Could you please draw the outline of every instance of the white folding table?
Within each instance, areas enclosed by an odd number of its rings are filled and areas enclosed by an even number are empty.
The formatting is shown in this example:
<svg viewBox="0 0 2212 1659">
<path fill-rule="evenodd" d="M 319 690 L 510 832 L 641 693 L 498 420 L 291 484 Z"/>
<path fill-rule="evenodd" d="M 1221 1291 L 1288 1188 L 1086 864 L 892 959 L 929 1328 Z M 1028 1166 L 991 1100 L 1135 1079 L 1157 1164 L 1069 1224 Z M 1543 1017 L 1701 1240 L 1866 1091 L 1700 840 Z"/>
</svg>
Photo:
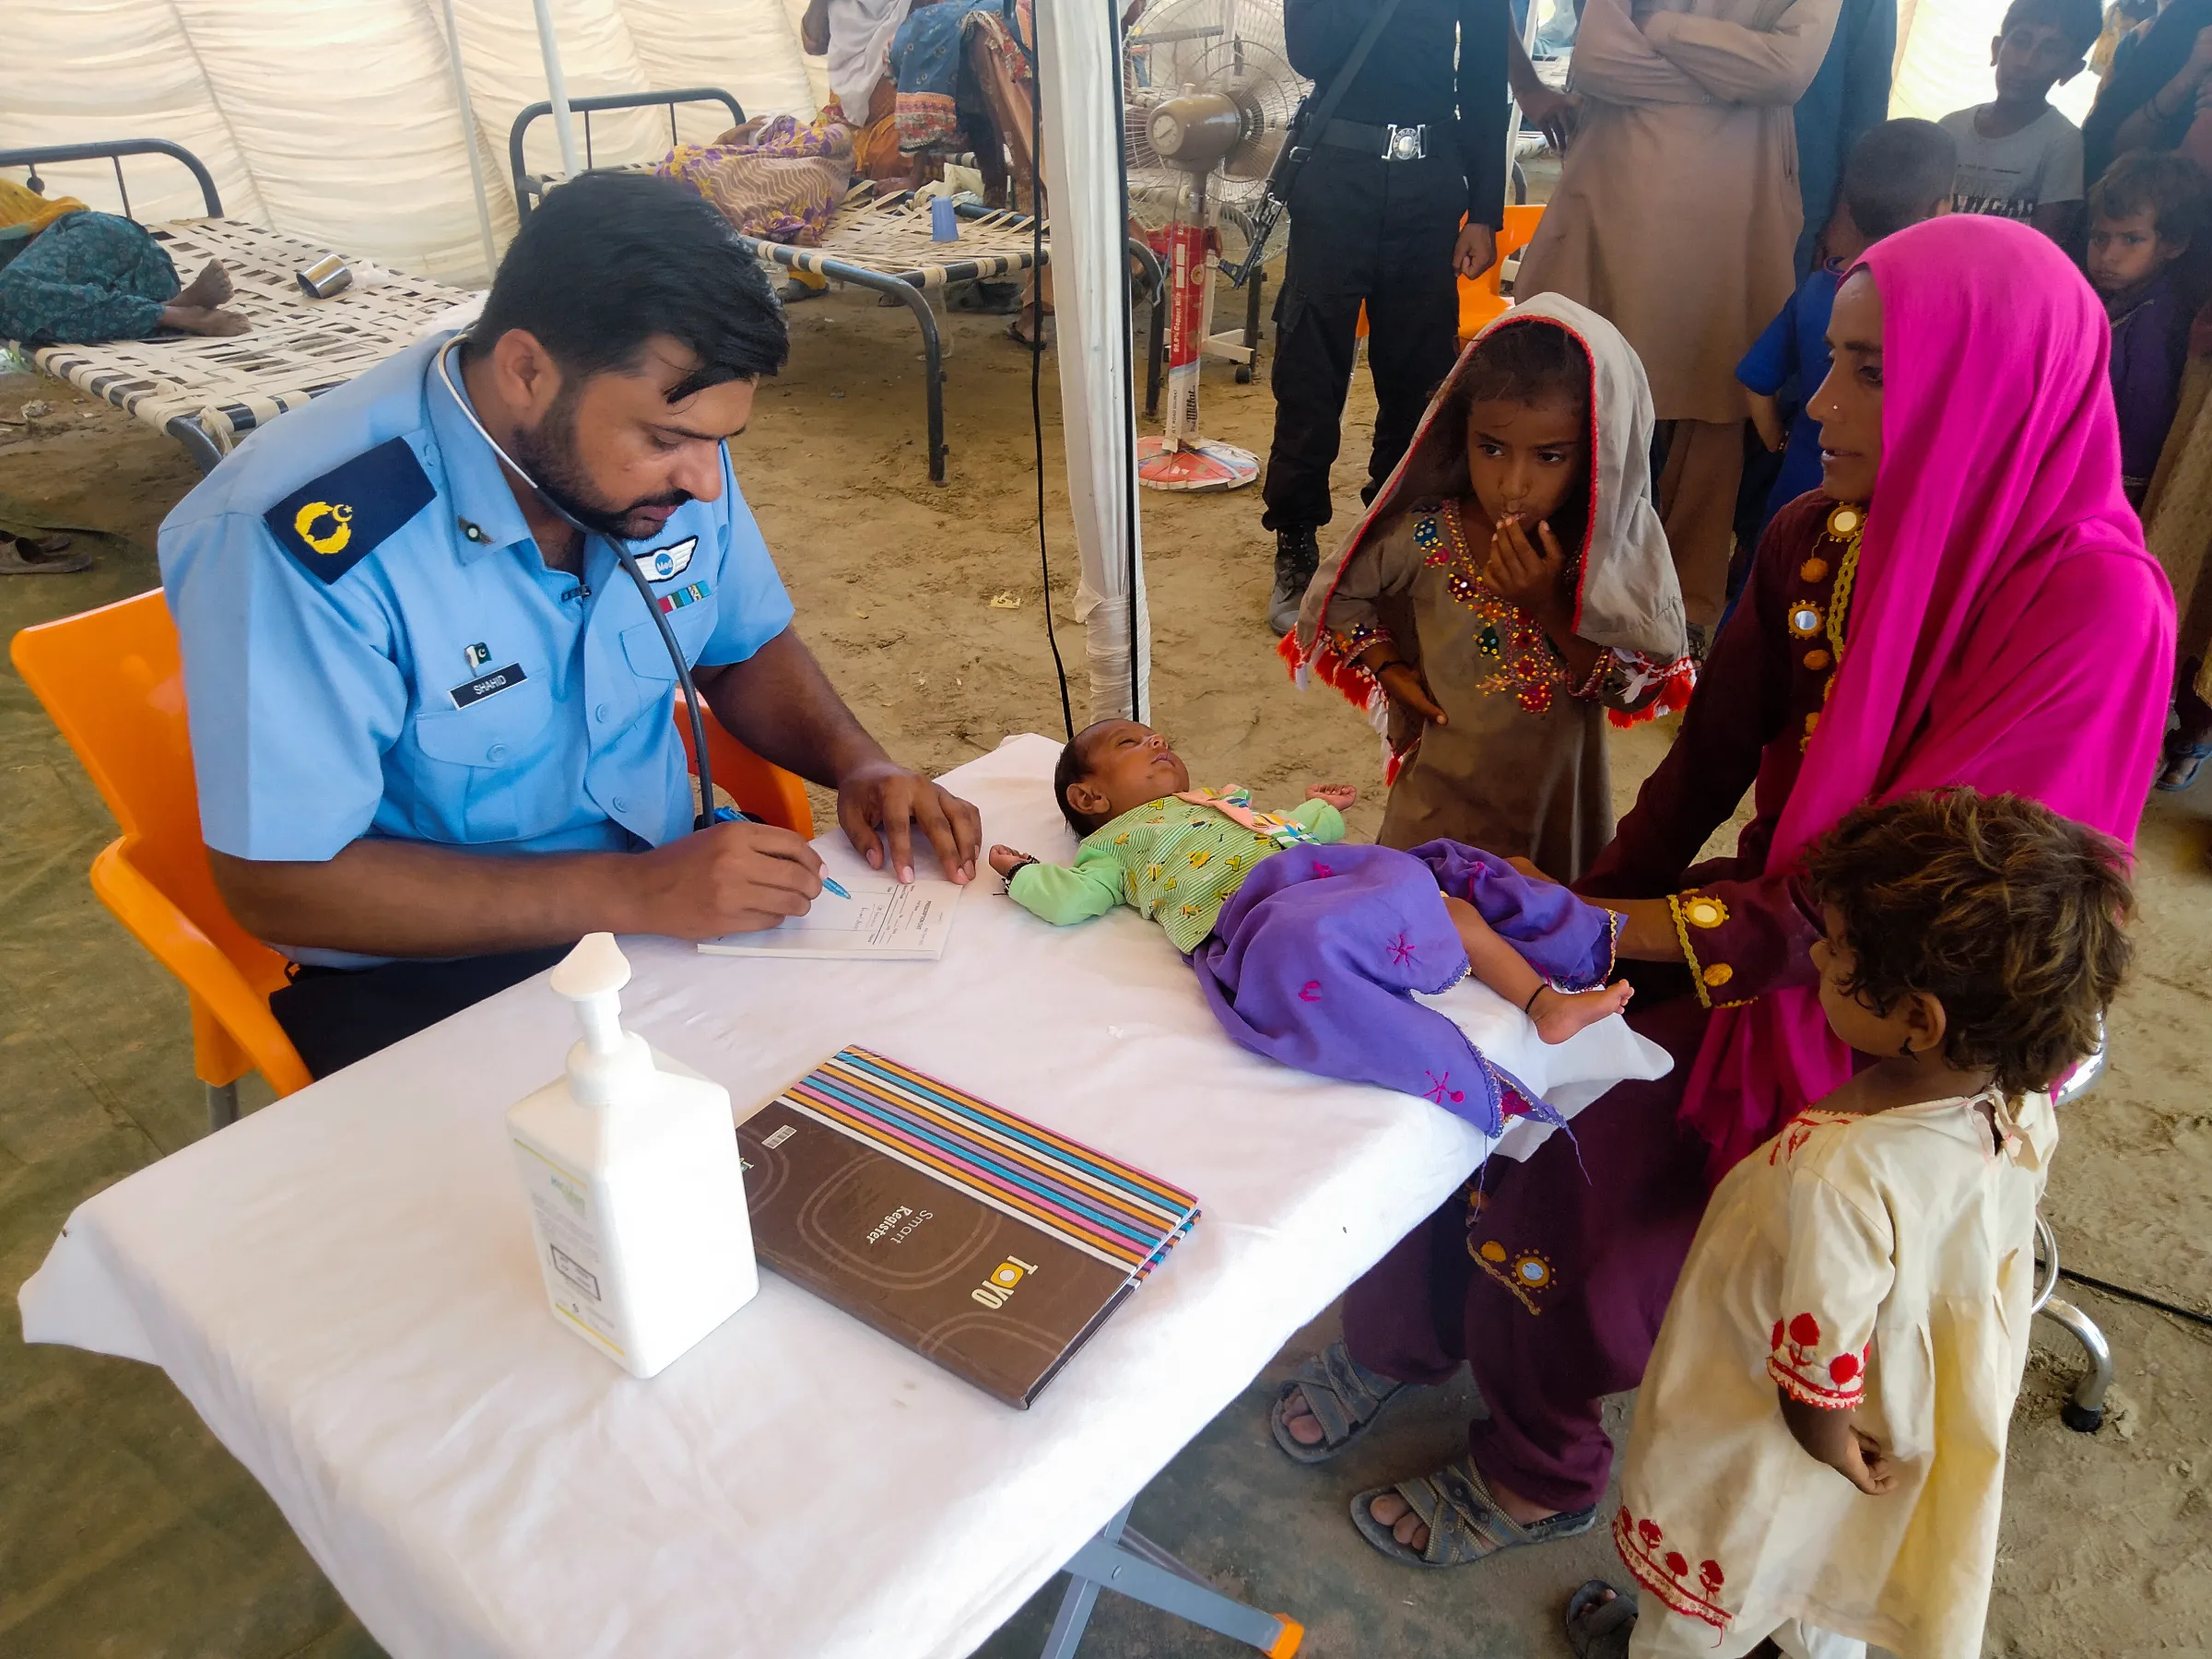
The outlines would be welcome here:
<svg viewBox="0 0 2212 1659">
<path fill-rule="evenodd" d="M 988 877 L 967 895 L 940 963 L 824 963 L 705 957 L 670 941 L 634 939 L 625 1020 L 660 1049 L 757 1105 L 843 1044 L 859 1041 L 1189 1188 L 1206 1206 L 1196 1229 L 1025 1413 L 1006 1407 L 771 1274 L 757 1300 L 653 1381 L 637 1382 L 557 1326 L 546 1306 L 502 1120 L 506 1106 L 557 1073 L 572 1031 L 570 1007 L 535 979 L 187 1147 L 85 1202 L 20 1296 L 25 1335 L 158 1363 L 265 1488 L 368 1630 L 399 1658 L 741 1655 L 922 1659 L 967 1653 L 1062 1567 L 1079 1573 L 1059 1634 L 1069 1647 L 1099 1582 L 1161 1604 L 1171 1567 L 1108 1535 L 1141 1488 L 1316 1313 L 1457 1187 L 1486 1148 L 1474 1130 L 1421 1100 L 1302 1076 L 1236 1049 L 1215 1026 L 1184 964 L 1158 930 L 1128 912 L 1056 930 L 1018 910 Z M 1616 1019 L 1548 1050 L 1517 1012 L 1470 984 L 1453 995 L 1492 1056 L 1570 1110 L 1623 1077 L 1657 1075 L 1665 1058 Z M 986 837 L 1065 858 L 1073 846 L 1049 795 L 1054 743 L 1018 737 L 945 780 L 982 808 Z M 865 870 L 840 836 L 823 838 L 832 874 Z"/>
</svg>

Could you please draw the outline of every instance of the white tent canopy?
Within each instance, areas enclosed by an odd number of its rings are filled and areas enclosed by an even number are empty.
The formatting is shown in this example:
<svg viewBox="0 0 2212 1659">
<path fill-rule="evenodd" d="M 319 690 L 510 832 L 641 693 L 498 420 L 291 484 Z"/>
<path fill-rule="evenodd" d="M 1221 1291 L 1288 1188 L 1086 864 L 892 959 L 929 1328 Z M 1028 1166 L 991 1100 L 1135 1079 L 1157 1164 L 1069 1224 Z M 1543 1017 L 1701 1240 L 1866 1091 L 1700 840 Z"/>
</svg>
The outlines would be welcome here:
<svg viewBox="0 0 2212 1659">
<path fill-rule="evenodd" d="M 182 144 L 210 166 L 229 215 L 317 240 L 404 270 L 473 284 L 488 279 L 441 0 L 57 0 L 8 6 L 8 49 L 0 54 L 0 147 L 151 135 Z M 818 98 L 783 0 L 550 0 L 571 98 L 665 87 L 724 86 L 752 113 L 812 112 Z M 529 0 L 452 0 L 497 232 L 501 244 L 515 226 L 506 149 L 514 115 L 547 91 Z M 133 207 L 143 218 L 184 217 L 201 212 L 196 189 L 182 171 L 158 161 L 129 164 Z M 664 112 L 634 110 L 593 118 L 600 160 L 646 159 L 668 147 Z M 110 168 L 94 162 L 52 168 L 54 184 L 110 210 L 119 206 Z M 684 138 L 708 139 L 728 124 L 719 105 L 700 105 L 678 114 Z M 549 121 L 533 127 L 529 160 L 535 171 L 559 171 L 558 145 Z"/>
</svg>

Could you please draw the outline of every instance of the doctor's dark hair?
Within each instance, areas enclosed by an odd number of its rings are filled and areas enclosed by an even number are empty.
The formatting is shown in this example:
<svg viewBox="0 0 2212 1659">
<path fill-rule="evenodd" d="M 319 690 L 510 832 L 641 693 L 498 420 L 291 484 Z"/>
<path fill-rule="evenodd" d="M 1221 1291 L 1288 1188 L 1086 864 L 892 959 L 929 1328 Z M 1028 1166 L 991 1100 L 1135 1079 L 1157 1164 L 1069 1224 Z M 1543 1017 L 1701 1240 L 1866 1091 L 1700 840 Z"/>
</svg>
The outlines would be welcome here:
<svg viewBox="0 0 2212 1659">
<path fill-rule="evenodd" d="M 1903 118 L 1882 123 L 1867 130 L 1852 148 L 1844 171 L 1841 194 L 1860 234 L 1869 245 L 1926 218 L 1936 204 L 1952 196 L 1958 166 L 1958 144 L 1953 135 L 1933 122 Z"/>
<path fill-rule="evenodd" d="M 669 336 L 694 353 L 699 366 L 670 389 L 666 399 L 673 405 L 709 386 L 777 373 L 788 358 L 789 342 L 783 313 L 761 267 L 716 208 L 674 180 L 632 174 L 586 174 L 548 192 L 504 254 L 479 320 L 471 330 L 469 352 L 486 349 L 511 330 L 526 330 L 578 382 L 600 373 L 633 371 L 652 337 Z"/>
</svg>

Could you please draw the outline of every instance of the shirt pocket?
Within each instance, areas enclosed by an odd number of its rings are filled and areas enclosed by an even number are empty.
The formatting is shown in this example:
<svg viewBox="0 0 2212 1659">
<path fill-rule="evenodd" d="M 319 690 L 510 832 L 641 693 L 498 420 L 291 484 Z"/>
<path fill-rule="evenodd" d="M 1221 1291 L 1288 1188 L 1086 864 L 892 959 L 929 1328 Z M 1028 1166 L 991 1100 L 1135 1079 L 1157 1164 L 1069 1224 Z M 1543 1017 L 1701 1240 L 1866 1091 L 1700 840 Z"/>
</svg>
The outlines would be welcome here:
<svg viewBox="0 0 2212 1659">
<path fill-rule="evenodd" d="M 469 844 L 515 841 L 524 837 L 523 806 L 527 783 L 558 760 L 548 745 L 547 728 L 553 708 L 550 688 L 543 679 L 525 678 L 507 688 L 463 708 L 427 708 L 417 715 L 414 742 L 429 762 L 423 793 L 429 806 Z"/>
<path fill-rule="evenodd" d="M 657 625 L 651 619 L 627 627 L 620 634 L 623 653 L 632 672 L 642 678 L 672 682 L 677 677 Z M 688 666 L 695 664 L 713 630 L 717 614 L 712 603 L 694 604 L 668 615 L 668 621 Z"/>
</svg>

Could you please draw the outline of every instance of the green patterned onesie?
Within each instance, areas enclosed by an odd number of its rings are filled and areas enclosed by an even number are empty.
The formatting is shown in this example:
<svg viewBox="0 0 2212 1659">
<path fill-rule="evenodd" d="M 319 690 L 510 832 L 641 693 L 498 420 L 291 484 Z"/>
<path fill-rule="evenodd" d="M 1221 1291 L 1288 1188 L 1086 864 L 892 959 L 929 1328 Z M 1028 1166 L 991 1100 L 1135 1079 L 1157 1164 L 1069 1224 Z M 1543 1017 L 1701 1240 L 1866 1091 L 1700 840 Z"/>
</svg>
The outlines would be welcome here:
<svg viewBox="0 0 2212 1659">
<path fill-rule="evenodd" d="M 1308 800 L 1288 814 L 1253 814 L 1245 791 L 1234 789 L 1212 796 L 1212 805 L 1182 796 L 1167 796 L 1123 814 L 1081 841 L 1073 867 L 1036 863 L 1018 867 L 1009 881 L 1009 893 L 1018 903 L 1055 925 L 1086 921 L 1124 903 L 1160 924 L 1178 949 L 1188 955 L 1211 934 L 1221 908 L 1261 858 L 1300 841 L 1336 843 L 1345 838 L 1344 819 L 1335 808 L 1321 799 Z"/>
</svg>

